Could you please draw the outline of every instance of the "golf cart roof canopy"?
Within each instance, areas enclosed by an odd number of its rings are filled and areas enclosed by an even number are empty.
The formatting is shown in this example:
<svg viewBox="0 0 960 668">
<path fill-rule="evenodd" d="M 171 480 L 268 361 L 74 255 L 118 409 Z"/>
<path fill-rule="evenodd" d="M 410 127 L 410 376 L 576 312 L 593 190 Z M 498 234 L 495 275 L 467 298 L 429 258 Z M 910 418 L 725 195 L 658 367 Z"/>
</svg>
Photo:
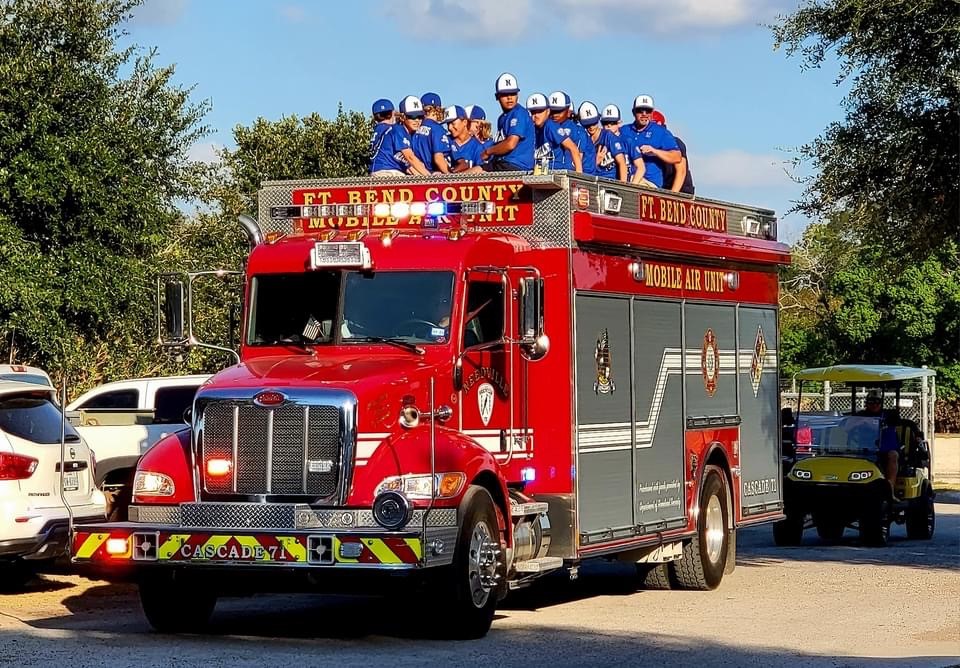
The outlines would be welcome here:
<svg viewBox="0 0 960 668">
<path fill-rule="evenodd" d="M 916 368 L 893 365 L 852 365 L 837 365 L 826 367 L 804 369 L 795 374 L 796 379 L 804 381 L 823 381 L 865 384 L 875 383 L 880 384 L 901 382 L 907 380 L 936 375 L 935 370 L 926 368 Z"/>
</svg>

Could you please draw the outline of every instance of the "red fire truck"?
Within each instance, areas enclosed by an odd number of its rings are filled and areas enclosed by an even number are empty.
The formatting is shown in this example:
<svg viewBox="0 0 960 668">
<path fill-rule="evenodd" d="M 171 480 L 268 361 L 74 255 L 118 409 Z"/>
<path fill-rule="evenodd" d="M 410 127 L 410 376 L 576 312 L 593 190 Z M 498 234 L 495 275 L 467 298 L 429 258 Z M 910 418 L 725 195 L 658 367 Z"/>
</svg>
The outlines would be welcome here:
<svg viewBox="0 0 960 668">
<path fill-rule="evenodd" d="M 573 578 L 581 561 L 598 556 L 634 562 L 647 586 L 709 590 L 734 568 L 737 528 L 781 518 L 778 367 L 778 268 L 789 261 L 788 249 L 777 241 L 773 212 L 564 173 L 269 182 L 259 193 L 259 221 L 241 216 L 252 247 L 244 271 L 245 306 L 238 363 L 216 374 L 196 395 L 189 429 L 164 439 L 139 460 L 128 522 L 76 526 L 72 558 L 111 577 L 136 577 L 146 618 L 160 631 L 194 631 L 209 619 L 219 594 L 283 584 L 351 591 L 402 581 L 437 606 L 437 627 L 453 637 L 478 637 L 488 632 L 498 599 L 553 570 L 568 569 Z M 160 281 L 162 337 L 168 344 L 195 344 L 190 278 Z"/>
</svg>

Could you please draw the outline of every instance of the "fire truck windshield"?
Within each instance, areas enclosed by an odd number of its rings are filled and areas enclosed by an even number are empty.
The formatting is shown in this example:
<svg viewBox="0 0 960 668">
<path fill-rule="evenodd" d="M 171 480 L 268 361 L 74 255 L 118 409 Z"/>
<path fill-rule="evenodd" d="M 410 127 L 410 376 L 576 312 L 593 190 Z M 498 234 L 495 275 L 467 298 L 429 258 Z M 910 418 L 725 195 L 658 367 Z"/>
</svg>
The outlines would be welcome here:
<svg viewBox="0 0 960 668">
<path fill-rule="evenodd" d="M 341 270 L 328 270 L 289 274 L 263 274 L 252 277 L 250 313 L 247 343 L 251 346 L 344 344 L 395 340 L 411 343 L 440 344 L 449 340 L 450 321 L 454 273 L 447 271 L 386 271 L 373 273 Z"/>
</svg>

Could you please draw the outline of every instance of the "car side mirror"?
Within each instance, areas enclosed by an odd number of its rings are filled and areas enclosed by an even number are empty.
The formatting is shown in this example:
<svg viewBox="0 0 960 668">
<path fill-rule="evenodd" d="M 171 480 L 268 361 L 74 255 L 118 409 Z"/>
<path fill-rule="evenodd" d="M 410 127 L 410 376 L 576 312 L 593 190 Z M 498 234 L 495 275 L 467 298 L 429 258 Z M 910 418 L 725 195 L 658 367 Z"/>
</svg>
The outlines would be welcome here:
<svg viewBox="0 0 960 668">
<path fill-rule="evenodd" d="M 520 280 L 519 319 L 519 341 L 521 354 L 530 361 L 536 361 L 543 358 L 549 350 L 549 339 L 544 332 L 544 280 L 540 278 L 525 277 Z"/>
<path fill-rule="evenodd" d="M 161 321 L 158 325 L 158 333 L 161 344 L 166 345 L 182 345 L 187 342 L 185 327 L 185 304 L 186 288 L 184 282 L 173 276 L 167 275 L 159 278 L 157 282 L 162 284 L 162 289 L 158 289 L 158 317 Z"/>
</svg>

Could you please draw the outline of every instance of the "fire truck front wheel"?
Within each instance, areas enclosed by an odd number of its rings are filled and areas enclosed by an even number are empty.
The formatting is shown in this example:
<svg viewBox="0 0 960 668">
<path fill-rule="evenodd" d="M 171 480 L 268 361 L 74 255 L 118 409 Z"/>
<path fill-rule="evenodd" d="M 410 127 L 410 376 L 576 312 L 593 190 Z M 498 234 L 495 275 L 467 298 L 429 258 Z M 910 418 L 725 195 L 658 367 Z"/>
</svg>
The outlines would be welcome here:
<svg viewBox="0 0 960 668">
<path fill-rule="evenodd" d="M 491 626 L 500 590 L 505 584 L 505 562 L 501 548 L 499 527 L 494 502 L 489 492 L 482 487 L 474 485 L 469 488 L 462 503 L 462 520 L 452 566 L 445 570 L 437 582 L 434 593 L 437 609 L 444 611 L 441 633 L 445 637 L 456 639 L 476 639 L 484 636 Z"/>
<path fill-rule="evenodd" d="M 195 633 L 201 631 L 207 626 L 217 601 L 216 594 L 200 582 L 193 580 L 184 580 L 176 578 L 174 574 L 162 572 L 146 574 L 139 580 L 139 591 L 142 608 L 149 623 L 156 631 L 164 633 Z"/>
<path fill-rule="evenodd" d="M 670 563 L 673 579 L 679 588 L 691 590 L 712 590 L 720 584 L 724 573 L 728 552 L 729 507 L 728 496 L 724 474 L 720 468 L 715 466 L 707 466 L 704 473 L 704 480 L 701 491 L 697 524 L 697 532 L 691 541 L 684 544 L 682 559 Z"/>
</svg>

